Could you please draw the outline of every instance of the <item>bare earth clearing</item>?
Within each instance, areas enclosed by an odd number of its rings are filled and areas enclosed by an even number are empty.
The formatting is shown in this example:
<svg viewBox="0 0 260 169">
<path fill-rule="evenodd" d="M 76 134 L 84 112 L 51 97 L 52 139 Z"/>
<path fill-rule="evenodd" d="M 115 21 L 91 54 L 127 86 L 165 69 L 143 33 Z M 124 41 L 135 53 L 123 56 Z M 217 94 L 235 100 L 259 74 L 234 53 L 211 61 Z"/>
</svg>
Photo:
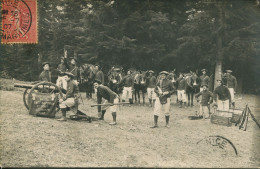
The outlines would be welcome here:
<svg viewBox="0 0 260 169">
<path fill-rule="evenodd" d="M 260 167 L 260 154 L 259 149 L 260 131 L 250 117 L 247 131 L 241 131 L 236 126 L 228 127 L 211 124 L 209 120 L 189 120 L 187 116 L 194 115 L 195 110 L 198 110 L 198 104 L 192 108 L 182 109 L 178 108 L 175 103 L 176 97 L 173 95 L 170 122 L 171 128 L 164 128 L 165 120 L 162 115 L 159 120 L 159 128 L 155 129 L 148 128 L 153 124 L 152 107 L 135 105 L 127 106 L 122 106 L 121 110 L 118 114 L 118 126 L 110 126 L 108 123 L 112 121 L 111 113 L 106 113 L 105 117 L 105 121 L 94 121 L 90 123 L 83 121 L 79 122 L 75 121 L 60 122 L 55 119 L 36 117 L 30 116 L 27 110 L 23 104 L 22 97 L 23 90 L 16 91 L 0 91 L 1 97 L 0 103 L 1 105 L 1 120 L 0 151 L 1 149 L 0 162 L 1 166 L 6 167 L 87 167 L 199 167 Z M 238 152 L 238 156 L 234 156 L 234 151 L 227 146 L 225 150 L 203 143 L 196 144 L 199 140 L 212 135 L 220 135 L 230 140 L 236 147 Z M 247 95 L 236 95 L 237 107 L 242 108 L 248 103 L 253 113 L 259 121 L 260 113 L 259 96 Z M 81 93 L 85 102 L 79 106 L 86 111 L 89 116 L 97 116 L 97 109 L 89 106 L 95 102 L 94 99 L 90 100 L 85 99 L 85 94 Z M 61 116 L 61 112 L 57 112 L 56 118 Z"/>
</svg>

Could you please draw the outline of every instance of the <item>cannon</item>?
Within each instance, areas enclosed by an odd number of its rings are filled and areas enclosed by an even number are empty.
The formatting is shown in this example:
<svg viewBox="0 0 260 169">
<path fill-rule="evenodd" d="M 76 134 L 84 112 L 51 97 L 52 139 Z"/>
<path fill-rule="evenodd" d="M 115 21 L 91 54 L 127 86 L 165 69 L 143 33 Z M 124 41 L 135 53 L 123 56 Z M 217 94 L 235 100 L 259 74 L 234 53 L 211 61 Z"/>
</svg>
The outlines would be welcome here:
<svg viewBox="0 0 260 169">
<path fill-rule="evenodd" d="M 45 82 L 35 81 L 37 82 L 33 82 L 30 84 L 14 83 L 14 87 L 20 88 L 24 88 L 25 90 L 23 94 L 23 100 L 25 107 L 29 110 L 28 100 L 28 96 L 30 92 L 34 92 L 47 93 L 51 94 L 54 93 L 58 93 L 58 92 L 62 93 L 66 93 L 66 90 L 58 87 L 58 86 L 53 83 L 49 82 Z"/>
<path fill-rule="evenodd" d="M 65 90 L 60 88 L 56 85 L 53 83 L 44 81 L 40 82 L 37 81 L 30 84 L 26 84 L 16 83 L 15 82 L 14 87 L 21 88 L 25 88 L 25 90 L 23 94 L 23 102 L 26 108 L 29 110 L 29 114 L 39 116 L 49 117 L 53 117 L 54 119 L 56 112 L 60 111 L 59 110 L 59 98 L 62 98 L 63 93 L 67 92 Z"/>
</svg>

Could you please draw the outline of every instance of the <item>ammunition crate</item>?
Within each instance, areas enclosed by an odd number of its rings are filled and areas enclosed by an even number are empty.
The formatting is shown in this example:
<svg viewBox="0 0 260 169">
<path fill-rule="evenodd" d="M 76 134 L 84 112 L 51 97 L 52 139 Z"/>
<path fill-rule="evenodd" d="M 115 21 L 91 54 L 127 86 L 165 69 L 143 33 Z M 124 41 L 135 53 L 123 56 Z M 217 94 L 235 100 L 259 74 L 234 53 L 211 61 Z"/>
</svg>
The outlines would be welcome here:
<svg viewBox="0 0 260 169">
<path fill-rule="evenodd" d="M 232 116 L 232 113 L 231 113 L 227 111 L 216 111 L 216 113 L 212 114 L 211 117 L 211 123 L 214 124 L 221 125 L 229 127 L 232 126 L 231 120 Z"/>
</svg>

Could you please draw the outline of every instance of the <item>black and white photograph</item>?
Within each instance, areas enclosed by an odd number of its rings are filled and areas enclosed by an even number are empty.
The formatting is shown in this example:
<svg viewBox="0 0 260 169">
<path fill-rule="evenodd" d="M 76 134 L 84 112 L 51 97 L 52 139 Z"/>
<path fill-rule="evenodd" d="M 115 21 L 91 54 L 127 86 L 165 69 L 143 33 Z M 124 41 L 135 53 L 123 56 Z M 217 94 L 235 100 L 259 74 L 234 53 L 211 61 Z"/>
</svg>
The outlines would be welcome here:
<svg viewBox="0 0 260 169">
<path fill-rule="evenodd" d="M 0 23 L 0 168 L 38 168 L 77 167 L 128 168 L 260 168 L 260 163 L 260 0 L 1 0 Z"/>
</svg>

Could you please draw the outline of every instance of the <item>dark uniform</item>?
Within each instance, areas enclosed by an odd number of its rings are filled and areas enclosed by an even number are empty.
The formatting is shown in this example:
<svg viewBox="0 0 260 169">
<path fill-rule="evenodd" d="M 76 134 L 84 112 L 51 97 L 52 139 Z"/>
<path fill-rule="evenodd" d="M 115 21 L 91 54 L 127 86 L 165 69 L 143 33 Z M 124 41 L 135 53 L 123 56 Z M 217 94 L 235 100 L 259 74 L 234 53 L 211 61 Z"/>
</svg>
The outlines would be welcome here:
<svg viewBox="0 0 260 169">
<path fill-rule="evenodd" d="M 229 90 L 226 86 L 222 85 L 221 85 L 217 87 L 216 87 L 213 93 L 214 97 L 214 101 L 217 102 L 218 108 L 218 110 L 223 111 L 228 111 L 229 109 L 229 105 L 231 102 L 231 96 Z"/>
<path fill-rule="evenodd" d="M 51 72 L 48 70 L 44 70 L 44 72 L 43 70 L 39 76 L 39 80 L 42 81 L 46 81 L 51 82 Z"/>
</svg>

